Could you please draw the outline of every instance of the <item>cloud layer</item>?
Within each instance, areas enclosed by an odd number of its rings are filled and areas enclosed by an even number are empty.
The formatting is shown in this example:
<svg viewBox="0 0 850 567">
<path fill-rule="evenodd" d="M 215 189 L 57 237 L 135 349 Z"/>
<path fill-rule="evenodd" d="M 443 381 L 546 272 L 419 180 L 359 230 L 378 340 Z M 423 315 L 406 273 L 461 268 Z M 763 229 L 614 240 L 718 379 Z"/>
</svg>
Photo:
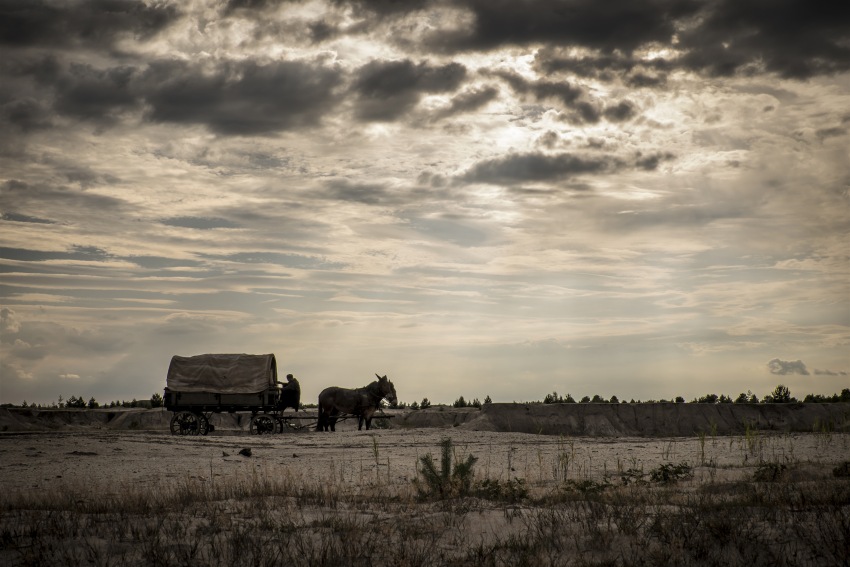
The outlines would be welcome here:
<svg viewBox="0 0 850 567">
<path fill-rule="evenodd" d="M 779 375 L 795 390 L 838 392 L 850 366 L 847 255 L 850 39 L 845 5 L 677 0 L 643 2 L 443 1 L 148 2 L 103 0 L 62 3 L 20 0 L 0 5 L 0 172 L 2 402 L 46 401 L 73 394 L 102 399 L 143 397 L 161 389 L 170 356 L 214 352 L 275 352 L 282 369 L 299 375 L 307 397 L 330 385 L 360 385 L 376 372 L 393 378 L 403 400 L 451 401 L 460 395 L 506 401 L 539 398 L 552 391 L 642 399 L 772 389 Z M 812 365 L 775 357 L 791 351 Z"/>
</svg>

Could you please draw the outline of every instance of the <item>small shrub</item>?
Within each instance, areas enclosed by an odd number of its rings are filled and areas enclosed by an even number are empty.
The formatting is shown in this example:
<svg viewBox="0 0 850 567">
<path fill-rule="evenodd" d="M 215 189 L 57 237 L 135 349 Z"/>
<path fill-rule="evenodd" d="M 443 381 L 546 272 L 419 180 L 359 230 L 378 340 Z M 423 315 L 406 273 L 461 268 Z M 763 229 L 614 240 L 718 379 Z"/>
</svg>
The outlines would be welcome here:
<svg viewBox="0 0 850 567">
<path fill-rule="evenodd" d="M 467 495 L 471 489 L 473 474 L 473 467 L 478 459 L 472 455 L 468 455 L 465 461 L 456 462 L 452 464 L 453 457 L 452 442 L 450 438 L 444 438 L 441 442 L 441 457 L 439 471 L 430 453 L 420 458 L 421 468 L 417 470 L 425 482 L 421 482 L 418 478 L 414 479 L 414 486 L 420 499 L 437 498 L 441 499 Z"/>
<path fill-rule="evenodd" d="M 528 490 L 525 479 L 516 478 L 501 482 L 496 479 L 491 479 L 487 478 L 475 484 L 474 495 L 487 500 L 494 500 L 505 501 L 513 503 L 526 499 L 528 496 Z"/>
<path fill-rule="evenodd" d="M 786 465 L 778 463 L 768 463 L 764 462 L 759 464 L 753 476 L 753 480 L 760 482 L 774 482 L 780 480 L 786 469 Z"/>
<path fill-rule="evenodd" d="M 833 469 L 833 476 L 841 478 L 850 478 L 850 461 L 845 461 Z"/>
<path fill-rule="evenodd" d="M 598 482 L 588 479 L 579 481 L 571 479 L 564 482 L 562 486 L 563 490 L 567 492 L 578 492 L 584 494 L 599 494 L 611 486 L 607 481 Z"/>
<path fill-rule="evenodd" d="M 650 471 L 649 476 L 651 482 L 666 484 L 671 484 L 684 479 L 693 477 L 693 470 L 691 466 L 684 462 L 677 465 L 670 463 L 663 464 Z"/>
<path fill-rule="evenodd" d="M 628 486 L 630 484 L 641 484 L 645 483 L 643 471 L 635 468 L 629 468 L 620 474 L 621 481 L 624 486 Z"/>
</svg>

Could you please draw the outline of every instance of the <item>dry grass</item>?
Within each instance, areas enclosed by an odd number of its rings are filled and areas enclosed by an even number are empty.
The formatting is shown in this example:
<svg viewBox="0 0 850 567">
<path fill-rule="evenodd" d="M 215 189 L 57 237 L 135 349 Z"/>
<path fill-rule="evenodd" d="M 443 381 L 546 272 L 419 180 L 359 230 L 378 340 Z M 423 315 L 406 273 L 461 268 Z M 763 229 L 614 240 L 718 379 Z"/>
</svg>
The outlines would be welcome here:
<svg viewBox="0 0 850 567">
<path fill-rule="evenodd" d="M 427 565 L 848 565 L 850 544 L 850 479 L 832 475 L 832 467 L 803 463 L 762 463 L 742 479 L 721 481 L 710 467 L 669 462 L 649 471 L 620 468 L 600 480 L 573 473 L 592 468 L 589 463 L 575 462 L 575 451 L 566 443 L 553 464 L 542 462 L 522 480 L 475 476 L 448 497 L 420 490 L 427 477 L 407 486 L 383 482 L 379 474 L 356 486 L 342 481 L 331 472 L 322 480 L 302 478 L 272 467 L 230 477 L 187 478 L 147 491 L 126 483 L 109 486 L 72 486 L 0 496 L 0 565 L 385 565 L 404 566 Z M 468 455 L 451 454 L 456 462 L 470 462 Z"/>
</svg>

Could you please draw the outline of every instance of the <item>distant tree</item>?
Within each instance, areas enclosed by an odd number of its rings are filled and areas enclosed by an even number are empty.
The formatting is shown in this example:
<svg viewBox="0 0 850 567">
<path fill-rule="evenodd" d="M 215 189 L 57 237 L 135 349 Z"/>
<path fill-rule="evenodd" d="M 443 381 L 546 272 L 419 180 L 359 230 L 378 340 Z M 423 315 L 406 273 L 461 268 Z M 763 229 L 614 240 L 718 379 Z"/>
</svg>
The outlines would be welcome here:
<svg viewBox="0 0 850 567">
<path fill-rule="evenodd" d="M 850 388 L 843 388 L 841 392 L 839 399 L 840 402 L 850 402 Z"/>
<path fill-rule="evenodd" d="M 468 404 L 468 406 L 480 409 L 482 405 L 478 398 L 474 398 L 473 401 Z"/>
<path fill-rule="evenodd" d="M 560 398 L 559 397 L 556 391 L 555 391 L 550 394 L 547 394 L 544 398 L 543 403 L 545 404 L 558 403 Z"/>
<path fill-rule="evenodd" d="M 21 405 L 22 408 L 26 408 L 29 407 L 27 402 L 28 401 L 24 400 Z"/>
<path fill-rule="evenodd" d="M 740 404 L 747 403 L 749 402 L 749 398 L 746 393 L 741 392 L 739 395 L 734 401 L 735 404 Z"/>
<path fill-rule="evenodd" d="M 410 408 L 410 409 L 414 410 L 418 410 L 419 408 L 419 403 L 415 401 L 411 403 Z"/>
<path fill-rule="evenodd" d="M 610 399 L 610 403 L 615 404 L 619 403 L 619 400 L 616 395 L 612 395 L 612 396 Z"/>
<path fill-rule="evenodd" d="M 574 398 L 568 392 L 568 394 L 564 401 L 566 403 L 576 403 Z"/>
<path fill-rule="evenodd" d="M 151 407 L 154 408 L 162 407 L 164 402 L 163 397 L 160 393 L 156 392 L 151 396 L 150 402 L 151 400 Z"/>
<path fill-rule="evenodd" d="M 66 407 L 71 408 L 86 408 L 86 403 L 82 396 L 78 397 L 72 396 L 66 401 Z"/>
<path fill-rule="evenodd" d="M 91 397 L 89 401 L 88 402 L 87 407 L 90 409 L 95 409 L 99 407 L 99 403 L 96 401 L 94 397 Z"/>
<path fill-rule="evenodd" d="M 685 399 L 681 396 L 677 396 L 675 399 L 675 402 L 678 403 L 685 403 Z"/>
<path fill-rule="evenodd" d="M 483 403 L 486 404 L 491 404 L 492 402 L 491 396 L 487 395 Z"/>
<path fill-rule="evenodd" d="M 778 384 L 772 393 L 765 396 L 765 403 L 789 403 L 795 400 L 791 397 L 789 388 L 784 385 Z"/>
<path fill-rule="evenodd" d="M 716 394 L 708 394 L 695 400 L 695 403 L 708 404 L 714 404 L 718 402 L 719 398 Z"/>
<path fill-rule="evenodd" d="M 467 407 L 467 403 L 463 396 L 462 395 L 453 403 L 453 407 L 458 408 L 462 408 Z"/>
<path fill-rule="evenodd" d="M 430 407 L 431 406 L 431 402 L 429 401 L 427 397 L 425 397 L 420 403 L 419 405 L 420 409 L 426 409 Z"/>
<path fill-rule="evenodd" d="M 724 394 L 721 394 L 718 400 L 718 403 L 732 403 L 732 399 Z"/>
<path fill-rule="evenodd" d="M 591 400 L 590 399 L 591 403 L 603 403 L 606 401 L 600 395 L 596 394 L 595 394 Z"/>
<path fill-rule="evenodd" d="M 591 399 L 589 396 L 585 396 L 581 398 L 580 403 L 590 403 Z"/>
</svg>

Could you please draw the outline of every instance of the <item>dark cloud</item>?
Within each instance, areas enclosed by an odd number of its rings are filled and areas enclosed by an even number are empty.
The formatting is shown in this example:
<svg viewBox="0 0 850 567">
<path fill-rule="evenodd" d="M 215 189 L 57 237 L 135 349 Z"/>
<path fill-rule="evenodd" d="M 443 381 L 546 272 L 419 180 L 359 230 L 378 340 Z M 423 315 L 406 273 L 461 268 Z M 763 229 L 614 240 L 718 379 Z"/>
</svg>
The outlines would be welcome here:
<svg viewBox="0 0 850 567">
<path fill-rule="evenodd" d="M 365 16 L 370 15 L 389 16 L 417 11 L 436 3 L 435 0 L 331 0 L 331 3 L 343 7 L 352 7 L 356 15 Z"/>
<path fill-rule="evenodd" d="M 154 62 L 141 78 L 139 89 L 150 108 L 147 119 L 158 122 L 201 124 L 218 133 L 234 135 L 265 134 L 318 124 L 339 100 L 337 89 L 342 79 L 340 71 L 321 62 L 279 61 L 262 65 L 252 61 L 227 62 L 209 72 L 185 62 Z"/>
<path fill-rule="evenodd" d="M 55 109 L 65 115 L 90 120 L 102 121 L 110 119 L 113 113 L 133 107 L 138 101 L 132 90 L 131 80 L 136 72 L 136 68 L 120 66 L 104 70 L 96 69 L 88 65 L 78 64 L 71 64 L 66 72 L 54 82 L 56 96 Z"/>
<path fill-rule="evenodd" d="M 701 3 L 687 0 L 651 0 L 643 2 L 620 0 L 601 2 L 594 0 L 574 0 L 570 2 L 552 2 L 548 0 L 530 0 L 519 2 L 512 0 L 467 0 L 452 5 L 463 5 L 472 12 L 474 24 L 467 29 L 433 33 L 426 41 L 432 49 L 449 51 L 472 50 L 488 50 L 511 45 L 527 46 L 546 42 L 554 45 L 585 46 L 609 53 L 617 50 L 629 52 L 650 42 L 668 43 L 676 31 L 676 23 L 679 19 L 696 14 Z"/>
<path fill-rule="evenodd" d="M 496 98 L 499 93 L 498 89 L 489 86 L 485 87 L 468 89 L 453 97 L 449 106 L 435 113 L 433 118 L 436 120 L 446 118 L 455 115 L 477 110 Z"/>
<path fill-rule="evenodd" d="M 553 81 L 545 79 L 536 81 L 527 79 L 516 73 L 505 71 L 498 71 L 491 74 L 502 79 L 518 94 L 525 95 L 530 95 L 537 100 L 557 100 L 567 107 L 573 106 L 586 92 L 583 88 L 571 85 L 568 81 Z"/>
<path fill-rule="evenodd" d="M 514 92 L 523 96 L 529 96 L 536 101 L 553 101 L 559 103 L 567 111 L 562 118 L 567 121 L 578 124 L 594 124 L 599 122 L 603 117 L 612 122 L 622 122 L 633 118 L 638 111 L 632 102 L 625 101 L 603 108 L 600 102 L 588 99 L 586 90 L 565 80 L 530 80 L 515 73 L 507 71 L 497 71 L 487 74 L 504 79 Z"/>
<path fill-rule="evenodd" d="M 815 375 L 838 376 L 846 376 L 849 374 L 845 371 L 839 371 L 827 370 L 815 369 L 814 372 Z"/>
<path fill-rule="evenodd" d="M 356 97 L 356 115 L 363 121 L 392 121 L 409 111 L 418 103 L 422 95 L 426 93 L 445 92 L 457 89 L 466 76 L 466 68 L 456 62 L 440 66 L 433 66 L 427 63 L 415 63 L 409 60 L 398 61 L 373 61 L 360 68 L 356 73 L 352 89 Z"/>
<path fill-rule="evenodd" d="M 207 230 L 221 228 L 236 228 L 239 226 L 226 219 L 221 218 L 203 217 L 173 217 L 175 218 L 164 219 L 160 220 L 160 223 L 170 226 L 203 230 Z"/>
<path fill-rule="evenodd" d="M 331 270 L 345 268 L 344 264 L 336 262 L 332 262 L 322 257 L 266 251 L 258 251 L 254 252 L 242 252 L 225 255 L 202 255 L 207 258 L 247 264 L 274 264 L 297 269 L 304 269 Z"/>
<path fill-rule="evenodd" d="M 568 74 L 610 82 L 620 78 L 627 85 L 637 87 L 650 87 L 664 84 L 667 74 L 676 67 L 672 62 L 659 58 L 648 61 L 636 58 L 632 55 L 620 52 L 577 56 L 559 48 L 547 46 L 536 52 L 534 65 L 536 70 L 542 75 Z"/>
<path fill-rule="evenodd" d="M 151 269 L 195 268 L 203 266 L 202 262 L 180 258 L 174 258 L 155 256 L 130 256 L 121 259 L 134 263 L 142 268 Z"/>
<path fill-rule="evenodd" d="M 56 210 L 68 209 L 98 211 L 102 214 L 114 214 L 123 210 L 126 205 L 125 201 L 111 196 L 93 193 L 78 188 L 45 184 L 32 184 L 16 179 L 11 179 L 0 185 L 0 208 L 11 210 L 43 209 L 46 203 L 56 207 Z"/>
<path fill-rule="evenodd" d="M 607 107 L 602 113 L 609 122 L 623 122 L 634 118 L 637 113 L 635 105 L 629 101 L 626 100 L 612 106 Z"/>
<path fill-rule="evenodd" d="M 67 251 L 45 251 L 15 248 L 0 247 L 0 258 L 11 260 L 37 262 L 37 261 L 58 260 L 106 261 L 114 257 L 106 251 L 95 246 L 72 245 Z"/>
<path fill-rule="evenodd" d="M 399 204 L 404 202 L 403 194 L 391 192 L 388 188 L 382 185 L 373 183 L 357 183 L 342 179 L 337 179 L 328 182 L 319 196 L 336 201 L 338 200 L 373 205 Z"/>
<path fill-rule="evenodd" d="M 669 152 L 656 152 L 648 155 L 639 154 L 635 161 L 636 167 L 647 171 L 653 171 L 664 161 L 669 161 L 674 159 L 675 155 Z"/>
<path fill-rule="evenodd" d="M 801 360 L 791 361 L 785 361 L 775 358 L 766 363 L 771 374 L 780 375 L 798 374 L 801 375 L 811 375 L 805 364 Z"/>
<path fill-rule="evenodd" d="M 843 2 L 812 2 L 803 0 L 755 1 L 722 0 L 718 3 L 695 0 L 653 0 L 648 2 L 575 0 L 569 2 L 493 0 L 464 0 L 450 5 L 469 12 L 473 24 L 462 28 L 438 27 L 424 37 L 424 48 L 441 52 L 484 51 L 513 46 L 530 47 L 546 44 L 551 48 L 585 47 L 594 53 L 556 57 L 546 56 L 540 66 L 549 72 L 562 71 L 609 81 L 619 75 L 631 86 L 651 87 L 663 84 L 669 71 L 683 68 L 715 76 L 738 74 L 774 73 L 791 78 L 805 78 L 821 74 L 833 74 L 850 69 L 850 46 L 847 23 L 850 19 L 850 4 Z M 426 3 L 387 2 L 350 2 L 356 9 L 384 16 L 421 10 Z M 654 46 L 668 47 L 676 52 L 674 56 L 647 61 L 634 56 L 636 49 Z"/>
<path fill-rule="evenodd" d="M 531 153 L 512 154 L 505 157 L 488 160 L 477 163 L 462 176 L 467 181 L 507 185 L 526 182 L 552 182 L 580 175 L 609 173 L 622 167 L 623 163 L 618 159 L 610 156 L 598 157 L 585 157 L 567 153 L 552 155 L 535 152 Z"/>
<path fill-rule="evenodd" d="M 735 0 L 724 0 L 720 2 L 709 3 L 698 25 L 679 34 L 680 46 L 686 53 L 682 61 L 688 68 L 720 76 L 742 73 L 773 72 L 787 78 L 805 78 L 821 74 L 832 74 L 850 69 L 850 32 L 847 24 L 850 20 L 850 5 L 846 2 L 813 2 L 802 0 L 789 0 L 775 1 L 761 0 L 742 2 Z"/>
<path fill-rule="evenodd" d="M 48 128 L 52 126 L 51 111 L 43 102 L 31 97 L 14 100 L 0 106 L 0 115 L 4 120 L 26 132 Z"/>
<path fill-rule="evenodd" d="M 846 136 L 848 132 L 846 128 L 840 127 L 835 127 L 831 128 L 820 129 L 815 132 L 816 137 L 822 142 L 828 138 L 835 137 L 839 137 Z"/>
<path fill-rule="evenodd" d="M 180 14 L 174 5 L 128 0 L 90 0 L 79 2 L 49 2 L 41 0 L 7 0 L 0 3 L 0 44 L 12 47 L 50 46 L 55 47 L 82 45 L 94 48 L 111 46 L 116 39 L 126 34 L 138 40 L 144 40 L 156 34 L 178 18 Z"/>
<path fill-rule="evenodd" d="M 279 4 L 279 2 L 274 2 L 270 0 L 228 0 L 228 1 L 225 7 L 225 13 L 231 13 L 238 10 L 246 10 L 250 11 L 259 10 L 261 11 L 270 6 L 275 6 Z"/>
<path fill-rule="evenodd" d="M 5 221 L 40 224 L 56 224 L 55 221 L 11 212 L 7 213 L 4 213 L 0 218 Z"/>
</svg>

